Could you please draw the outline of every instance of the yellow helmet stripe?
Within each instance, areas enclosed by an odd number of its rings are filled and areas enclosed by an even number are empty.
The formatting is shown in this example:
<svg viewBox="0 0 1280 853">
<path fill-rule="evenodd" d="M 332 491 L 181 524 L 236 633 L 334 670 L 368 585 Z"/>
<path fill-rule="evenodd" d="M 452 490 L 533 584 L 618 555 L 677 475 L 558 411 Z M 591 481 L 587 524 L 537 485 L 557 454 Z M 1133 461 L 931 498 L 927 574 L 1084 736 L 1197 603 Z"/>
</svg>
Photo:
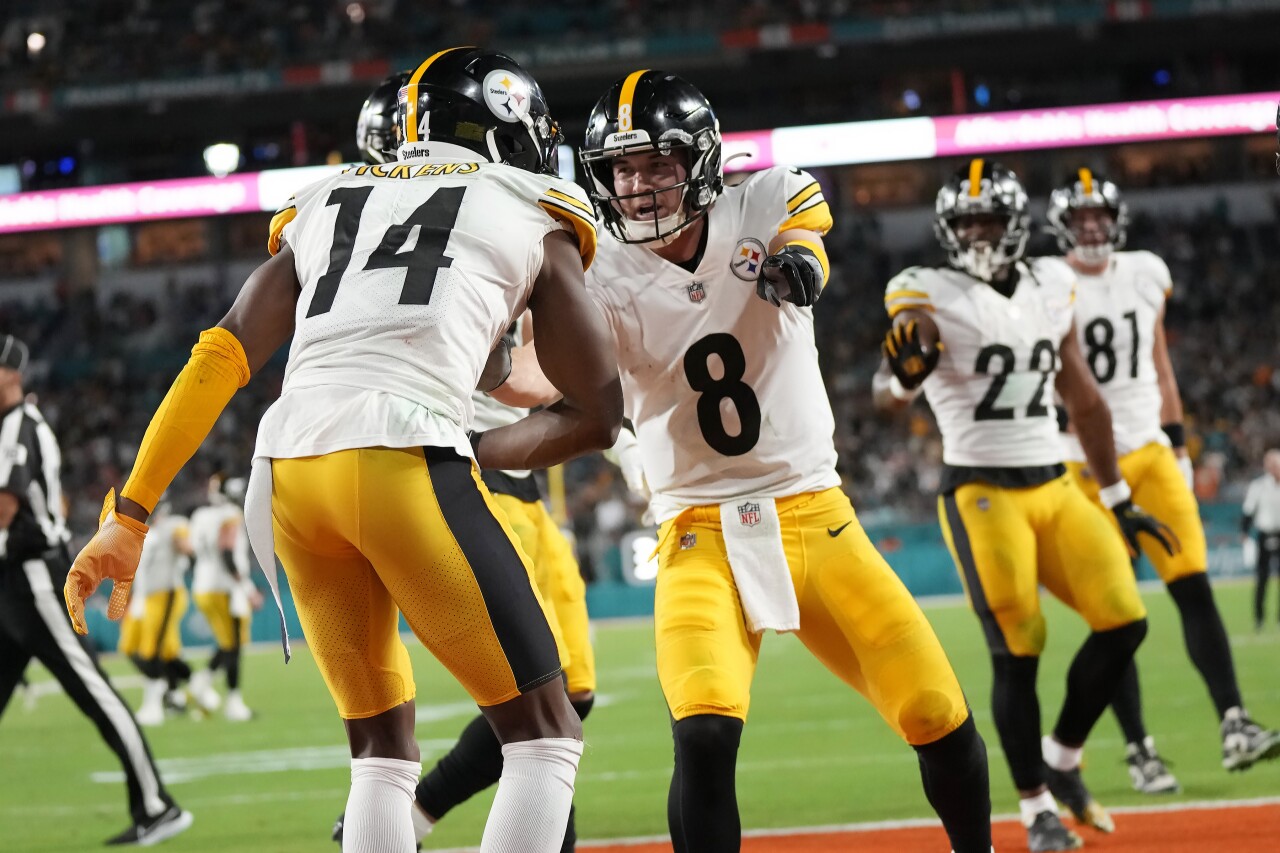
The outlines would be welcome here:
<svg viewBox="0 0 1280 853">
<path fill-rule="evenodd" d="M 984 158 L 976 158 L 971 161 L 969 172 L 969 195 L 972 197 L 978 197 L 981 193 L 981 178 L 984 166 Z"/>
<path fill-rule="evenodd" d="M 405 131 L 407 143 L 420 141 L 418 128 L 419 122 L 417 113 L 418 107 L 418 85 L 423 75 L 434 62 L 446 53 L 458 50 L 471 49 L 473 46 L 461 46 L 444 49 L 434 54 L 421 63 L 411 76 L 405 87 L 409 90 L 407 94 Z"/>
<path fill-rule="evenodd" d="M 1086 168 L 1079 168 L 1078 174 L 1084 195 L 1092 195 L 1094 182 L 1093 176 L 1090 169 Z"/>
<path fill-rule="evenodd" d="M 642 69 L 633 72 L 626 77 L 622 85 L 619 99 L 618 116 L 618 132 L 632 131 L 633 127 L 633 101 L 636 87 L 639 80 L 649 69 Z"/>
</svg>

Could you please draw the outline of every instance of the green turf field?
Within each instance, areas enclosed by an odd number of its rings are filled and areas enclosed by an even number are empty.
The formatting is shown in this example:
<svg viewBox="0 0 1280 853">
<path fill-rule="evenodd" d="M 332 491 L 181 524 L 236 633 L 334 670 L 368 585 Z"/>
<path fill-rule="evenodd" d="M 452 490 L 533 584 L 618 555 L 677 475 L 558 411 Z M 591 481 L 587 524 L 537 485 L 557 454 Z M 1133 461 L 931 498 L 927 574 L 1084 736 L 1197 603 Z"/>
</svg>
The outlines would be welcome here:
<svg viewBox="0 0 1280 853">
<path fill-rule="evenodd" d="M 308 851 L 338 849 L 327 841 L 331 822 L 343 806 L 349 777 L 344 733 L 313 663 L 303 646 L 286 668 L 277 651 L 265 649 L 248 656 L 244 695 L 261 716 L 249 724 L 175 719 L 148 733 L 175 795 L 197 817 L 193 829 L 163 848 L 174 851 Z M 739 766 L 739 791 L 744 827 L 797 826 L 928 816 L 912 752 L 895 739 L 862 699 L 831 676 L 793 638 L 769 636 L 764 647 Z M 128 823 L 115 760 L 66 697 L 44 694 L 30 711 L 16 697 L 0 723 L 0 850 L 75 852 L 93 847 Z M 651 623 L 601 624 L 596 635 L 601 697 L 586 726 L 588 745 L 578 782 L 579 833 L 584 839 L 665 832 L 665 799 L 671 764 L 668 720 L 654 672 Z M 1140 654 L 1148 722 L 1186 791 L 1174 799 L 1246 798 L 1280 793 L 1280 761 L 1234 776 L 1220 771 L 1216 723 L 1203 686 L 1187 661 L 1173 604 L 1161 590 L 1149 590 L 1152 630 Z M 994 804 L 1000 814 L 1015 810 L 1015 800 L 989 715 L 989 666 L 977 621 L 962 604 L 937 604 L 927 610 L 966 687 L 991 753 Z M 1256 718 L 1280 726 L 1280 630 L 1253 635 L 1248 614 L 1248 586 L 1219 586 L 1218 600 L 1229 625 L 1246 699 Z M 474 711 L 464 694 L 416 644 L 411 644 L 419 687 L 419 729 L 425 765 L 441 753 Z M 1104 804 L 1151 802 L 1129 790 L 1118 729 L 1109 714 L 1098 727 L 1086 756 L 1086 779 Z M 1061 694 L 1067 661 L 1084 634 L 1077 617 L 1051 603 L 1049 648 L 1040 675 L 1046 728 L 1051 725 Z M 430 838 L 432 848 L 477 844 L 489 799 L 483 796 L 453 812 Z M 112 674 L 133 674 L 126 661 L 108 660 Z M 136 704 L 140 690 L 125 689 L 126 698 Z M 49 677 L 33 666 L 33 680 Z"/>
</svg>

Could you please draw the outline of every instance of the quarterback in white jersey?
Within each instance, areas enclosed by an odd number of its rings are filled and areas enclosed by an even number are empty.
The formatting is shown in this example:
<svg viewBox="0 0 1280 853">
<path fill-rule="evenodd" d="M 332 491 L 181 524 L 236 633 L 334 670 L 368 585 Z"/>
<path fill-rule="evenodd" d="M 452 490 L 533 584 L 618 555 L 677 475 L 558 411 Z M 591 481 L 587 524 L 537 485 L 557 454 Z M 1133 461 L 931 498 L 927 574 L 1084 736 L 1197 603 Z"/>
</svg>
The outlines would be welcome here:
<svg viewBox="0 0 1280 853">
<path fill-rule="evenodd" d="M 1118 186 L 1087 168 L 1079 168 L 1068 183 L 1051 193 L 1048 221 L 1079 280 L 1074 314 L 1083 354 L 1111 410 L 1119 467 L 1137 502 L 1168 524 L 1182 545 L 1174 555 L 1147 542 L 1143 549 L 1178 606 L 1189 656 L 1203 678 L 1220 720 L 1224 768 L 1243 769 L 1264 758 L 1280 757 L 1280 733 L 1265 730 L 1250 719 L 1244 709 L 1227 635 L 1208 580 L 1206 539 L 1192 487 L 1192 469 L 1185 445 L 1181 399 L 1163 331 L 1166 301 L 1173 287 L 1168 267 L 1158 256 L 1146 251 L 1124 251 L 1128 213 Z M 1127 760 L 1132 783 L 1140 792 L 1159 793 L 1177 789 L 1177 782 L 1158 755 L 1143 719 L 1136 665 L 1127 670 L 1112 705 L 1127 740 Z M 1085 462 L 1076 434 L 1064 433 L 1068 466 L 1085 492 L 1098 501 L 1099 483 Z"/>
<path fill-rule="evenodd" d="M 908 269 L 889 282 L 884 300 L 893 325 L 883 346 L 894 398 L 906 402 L 921 386 L 942 431 L 944 468 L 938 509 L 943 532 L 987 640 L 993 661 L 993 713 L 1021 804 L 1031 850 L 1068 850 L 1083 842 L 1059 820 L 1054 797 L 1068 805 L 1080 820 L 1109 832 L 1115 826 L 1084 788 L 1079 769 L 1080 750 L 1146 633 L 1145 613 L 1121 539 L 1104 513 L 1072 485 L 1064 466 L 1052 396 L 1056 389 L 1080 426 L 1080 436 L 1126 538 L 1132 543 L 1144 532 L 1174 550 L 1167 528 L 1133 505 L 1116 464 L 1108 410 L 1082 358 L 1073 325 L 1074 272 L 1059 259 L 1022 260 L 1030 230 L 1026 193 L 1013 173 L 997 163 L 974 158 L 944 185 L 937 196 L 935 230 L 949 258 L 949 269 Z M 1047 633 L 1037 590 L 1041 584 L 1080 613 L 1094 631 L 1077 654 L 1061 715 L 1042 749 L 1036 671 Z"/>
<path fill-rule="evenodd" d="M 956 851 L 987 853 L 991 845 L 985 750 L 949 662 L 921 610 L 864 534 L 836 475 L 832 414 L 819 370 L 812 314 L 830 270 L 822 239 L 833 223 L 820 183 L 800 169 L 770 168 L 733 187 L 723 186 L 719 127 L 710 104 L 693 85 L 667 72 L 641 69 L 616 82 L 594 107 L 581 156 L 597 211 L 614 240 L 604 240 L 586 281 L 613 334 L 626 402 L 656 516 L 660 519 L 655 625 L 659 677 L 671 717 L 676 759 L 667 819 L 677 853 L 739 850 L 741 832 L 735 792 L 736 756 L 764 630 L 793 631 L 833 673 L 864 694 L 891 727 L 919 752 L 925 786 Z"/>
<path fill-rule="evenodd" d="M 84 633 L 83 601 L 106 577 L 118 581 L 108 612 L 134 575 L 143 524 L 157 496 L 196 449 L 233 393 L 286 341 L 292 341 L 282 395 L 262 420 L 244 515 L 253 549 L 273 586 L 276 555 L 285 569 L 310 649 L 346 727 L 353 762 L 343 845 L 350 850 L 414 848 L 411 802 L 421 768 L 413 734 L 415 686 L 407 652 L 398 634 L 399 615 L 472 695 L 502 742 L 503 772 L 481 848 L 488 853 L 552 853 L 561 847 L 581 751 L 581 724 L 562 687 L 559 651 L 517 540 L 475 469 L 535 469 L 612 445 L 621 421 L 621 391 L 607 335 L 585 292 L 582 275 L 594 252 L 595 232 L 582 191 L 550 175 L 560 134 L 536 81 L 507 55 L 464 46 L 437 52 L 417 67 L 397 93 L 398 163 L 360 167 L 305 188 L 272 219 L 269 246 L 273 257 L 252 274 L 228 314 L 202 337 L 149 427 L 118 505 L 110 492 L 99 531 L 76 560 L 64 590 L 74 625 Z M 543 367 L 564 398 L 556 405 L 468 441 L 471 398 L 496 342 L 526 306 L 542 316 Z"/>
</svg>

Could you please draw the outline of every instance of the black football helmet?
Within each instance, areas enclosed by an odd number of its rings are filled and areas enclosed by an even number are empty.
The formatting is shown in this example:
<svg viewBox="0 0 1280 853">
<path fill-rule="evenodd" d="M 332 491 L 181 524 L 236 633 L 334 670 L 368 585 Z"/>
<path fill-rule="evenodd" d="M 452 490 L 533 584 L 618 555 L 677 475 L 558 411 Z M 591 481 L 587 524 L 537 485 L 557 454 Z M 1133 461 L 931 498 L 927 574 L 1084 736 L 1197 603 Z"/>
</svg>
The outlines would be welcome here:
<svg viewBox="0 0 1280 853">
<path fill-rule="evenodd" d="M 384 164 L 396 161 L 399 142 L 397 122 L 397 101 L 399 90 L 408 82 L 411 72 L 402 71 L 385 78 L 373 91 L 363 103 L 358 119 L 356 133 L 357 145 L 366 164 Z"/>
<path fill-rule="evenodd" d="M 1079 257 L 1090 262 L 1104 262 L 1111 251 L 1123 248 L 1127 238 L 1127 228 L 1129 221 L 1128 208 L 1117 185 L 1087 168 L 1080 168 L 1070 180 L 1052 192 L 1046 215 L 1050 230 L 1054 233 L 1060 250 L 1065 253 L 1076 250 Z M 1083 208 L 1103 208 L 1110 212 L 1112 219 L 1107 242 L 1099 246 L 1079 245 L 1071 224 L 1072 213 Z"/>
<path fill-rule="evenodd" d="M 485 161 L 510 165 L 532 172 L 555 174 L 556 152 L 563 137 L 556 122 L 551 117 L 540 86 L 532 76 L 506 54 L 472 47 L 455 47 L 435 53 L 413 70 L 397 94 L 397 124 L 400 137 L 399 160 L 424 159 L 434 156 L 478 156 Z"/>
<path fill-rule="evenodd" d="M 981 280 L 990 282 L 1000 270 L 1013 264 L 1023 256 L 1030 234 L 1030 220 L 1027 195 L 1016 175 L 998 162 L 975 158 L 957 171 L 940 190 L 936 198 L 934 228 L 936 237 L 947 252 L 950 264 Z M 976 214 L 990 214 L 1005 218 L 1005 231 L 994 247 L 985 243 L 968 244 L 961 240 L 954 229 L 954 223 L 959 217 Z"/>
<path fill-rule="evenodd" d="M 705 215 L 724 188 L 720 125 L 706 97 L 694 86 L 672 73 L 641 69 L 614 83 L 595 106 L 590 117 L 580 160 L 590 178 L 588 192 L 611 234 L 622 243 L 665 243 L 693 221 Z M 651 151 L 687 153 L 688 177 L 684 183 L 620 197 L 614 189 L 612 158 Z M 678 214 L 644 222 L 625 219 L 618 201 L 641 196 L 653 196 L 676 187 L 683 189 L 683 203 Z"/>
</svg>

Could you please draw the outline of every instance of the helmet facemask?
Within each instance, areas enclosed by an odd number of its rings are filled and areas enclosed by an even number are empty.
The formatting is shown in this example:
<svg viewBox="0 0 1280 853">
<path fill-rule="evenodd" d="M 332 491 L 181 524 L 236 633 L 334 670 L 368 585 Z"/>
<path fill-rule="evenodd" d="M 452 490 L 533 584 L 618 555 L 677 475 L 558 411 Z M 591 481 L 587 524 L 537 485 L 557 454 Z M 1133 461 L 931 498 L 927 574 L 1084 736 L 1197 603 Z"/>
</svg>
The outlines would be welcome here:
<svg viewBox="0 0 1280 853">
<path fill-rule="evenodd" d="M 655 143 L 650 140 L 647 132 L 640 130 L 612 135 L 606 142 L 606 147 L 581 152 L 580 159 L 591 180 L 590 194 L 610 233 L 620 242 L 651 247 L 670 244 L 692 223 L 705 216 L 716 196 L 712 188 L 721 181 L 718 125 L 692 134 L 677 128 L 667 129 Z M 614 160 L 620 157 L 654 152 L 665 155 L 683 154 L 687 173 L 684 180 L 636 193 L 623 194 L 617 193 L 613 169 Z M 680 197 L 674 212 L 652 219 L 631 219 L 624 213 L 625 202 L 648 198 L 655 210 L 661 209 L 660 196 L 679 191 Z M 609 145 L 617 136 L 630 138 L 616 145 Z"/>
<path fill-rule="evenodd" d="M 1114 183 L 1093 175 L 1087 169 L 1080 169 L 1080 180 L 1052 192 L 1046 217 L 1051 231 L 1055 234 L 1059 248 L 1065 254 L 1073 253 L 1076 258 L 1091 266 L 1100 266 L 1108 261 L 1113 251 L 1122 249 L 1127 239 L 1128 213 L 1127 206 Z M 1086 209 L 1104 209 L 1110 213 L 1111 221 L 1107 229 L 1106 239 L 1100 243 L 1081 243 L 1072 221 L 1078 212 Z"/>
<path fill-rule="evenodd" d="M 978 186 L 973 186 L 970 178 L 954 178 L 940 190 L 936 201 L 935 234 L 948 254 L 950 264 L 989 284 L 998 277 L 1000 272 L 1023 257 L 1030 234 L 1030 222 L 1027 196 L 1012 172 L 993 164 L 988 176 L 978 178 Z M 994 244 L 981 240 L 963 241 L 956 232 L 955 223 L 961 216 L 987 214 L 1003 218 L 1005 226 L 1003 233 Z"/>
</svg>

